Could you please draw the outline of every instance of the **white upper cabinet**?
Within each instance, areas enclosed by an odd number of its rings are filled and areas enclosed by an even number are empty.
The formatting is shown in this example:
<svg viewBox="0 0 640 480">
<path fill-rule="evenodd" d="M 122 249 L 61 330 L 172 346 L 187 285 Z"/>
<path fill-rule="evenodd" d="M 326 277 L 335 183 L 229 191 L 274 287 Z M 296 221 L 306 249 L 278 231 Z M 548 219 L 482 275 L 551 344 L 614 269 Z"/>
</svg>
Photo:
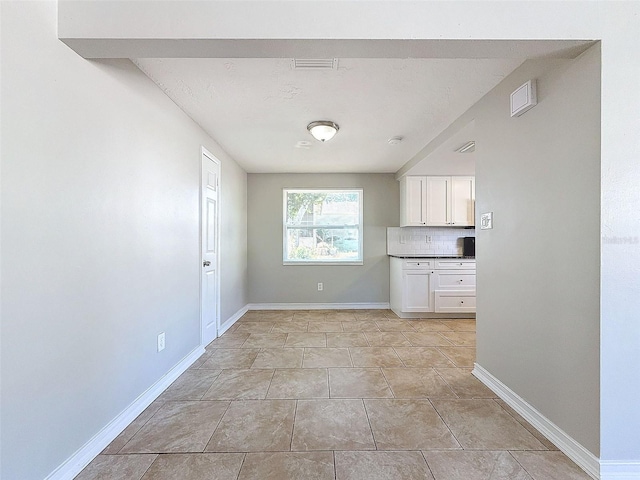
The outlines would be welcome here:
<svg viewBox="0 0 640 480">
<path fill-rule="evenodd" d="M 475 177 L 471 176 L 405 176 L 400 180 L 401 204 L 400 226 L 458 226 L 463 227 L 475 225 Z"/>
<path fill-rule="evenodd" d="M 427 218 L 426 210 L 427 206 L 426 183 L 427 177 L 421 176 L 406 176 L 401 178 L 400 183 L 400 193 L 401 197 L 400 204 L 400 227 L 411 226 L 426 226 Z"/>
<path fill-rule="evenodd" d="M 451 225 L 451 177 L 426 177 L 427 187 L 427 225 L 432 226 L 447 226 Z"/>
<path fill-rule="evenodd" d="M 452 176 L 451 181 L 451 224 L 455 226 L 475 226 L 475 177 L 471 176 L 466 177 L 462 176 Z"/>
</svg>

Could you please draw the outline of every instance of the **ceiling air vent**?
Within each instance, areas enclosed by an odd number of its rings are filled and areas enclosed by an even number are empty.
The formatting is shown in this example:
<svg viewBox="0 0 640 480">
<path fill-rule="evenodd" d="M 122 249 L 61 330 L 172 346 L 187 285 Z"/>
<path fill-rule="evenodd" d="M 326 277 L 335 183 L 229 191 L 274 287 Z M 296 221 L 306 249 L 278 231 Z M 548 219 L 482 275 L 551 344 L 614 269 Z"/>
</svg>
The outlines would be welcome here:
<svg viewBox="0 0 640 480">
<path fill-rule="evenodd" d="M 338 66 L 338 59 L 292 59 L 292 70 L 337 70 Z"/>
</svg>

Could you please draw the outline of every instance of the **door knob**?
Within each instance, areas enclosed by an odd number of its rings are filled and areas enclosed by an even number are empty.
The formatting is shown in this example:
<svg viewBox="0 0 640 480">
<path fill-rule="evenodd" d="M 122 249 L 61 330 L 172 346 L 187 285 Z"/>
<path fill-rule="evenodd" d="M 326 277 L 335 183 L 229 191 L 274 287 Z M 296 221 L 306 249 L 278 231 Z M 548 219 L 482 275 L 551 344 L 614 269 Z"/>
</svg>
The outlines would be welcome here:
<svg viewBox="0 0 640 480">
<path fill-rule="evenodd" d="M 211 262 L 206 260 L 204 261 L 203 262 L 203 267 L 207 267 L 211 265 Z"/>
</svg>

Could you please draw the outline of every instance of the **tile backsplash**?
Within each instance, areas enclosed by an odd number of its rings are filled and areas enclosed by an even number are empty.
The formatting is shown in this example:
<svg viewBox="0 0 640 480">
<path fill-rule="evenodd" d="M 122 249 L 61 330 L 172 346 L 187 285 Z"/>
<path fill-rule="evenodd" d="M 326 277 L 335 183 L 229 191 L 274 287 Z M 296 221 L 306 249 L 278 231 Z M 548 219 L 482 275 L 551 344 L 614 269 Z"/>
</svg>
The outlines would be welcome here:
<svg viewBox="0 0 640 480">
<path fill-rule="evenodd" d="M 455 228 L 423 227 L 387 227 L 387 253 L 391 255 L 416 254 L 437 255 L 462 255 L 463 251 L 463 242 L 462 237 L 475 236 L 475 229 Z"/>
</svg>

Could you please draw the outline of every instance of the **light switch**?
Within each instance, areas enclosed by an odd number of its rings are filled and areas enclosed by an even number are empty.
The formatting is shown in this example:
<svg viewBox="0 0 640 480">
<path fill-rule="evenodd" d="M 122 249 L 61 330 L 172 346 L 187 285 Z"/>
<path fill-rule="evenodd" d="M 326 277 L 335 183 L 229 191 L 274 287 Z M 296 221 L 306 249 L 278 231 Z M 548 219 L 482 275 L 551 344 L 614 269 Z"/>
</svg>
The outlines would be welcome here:
<svg viewBox="0 0 640 480">
<path fill-rule="evenodd" d="M 487 229 L 491 229 L 493 228 L 492 217 L 493 212 L 490 212 L 486 213 L 482 213 L 480 219 L 480 227 L 482 230 Z"/>
</svg>

